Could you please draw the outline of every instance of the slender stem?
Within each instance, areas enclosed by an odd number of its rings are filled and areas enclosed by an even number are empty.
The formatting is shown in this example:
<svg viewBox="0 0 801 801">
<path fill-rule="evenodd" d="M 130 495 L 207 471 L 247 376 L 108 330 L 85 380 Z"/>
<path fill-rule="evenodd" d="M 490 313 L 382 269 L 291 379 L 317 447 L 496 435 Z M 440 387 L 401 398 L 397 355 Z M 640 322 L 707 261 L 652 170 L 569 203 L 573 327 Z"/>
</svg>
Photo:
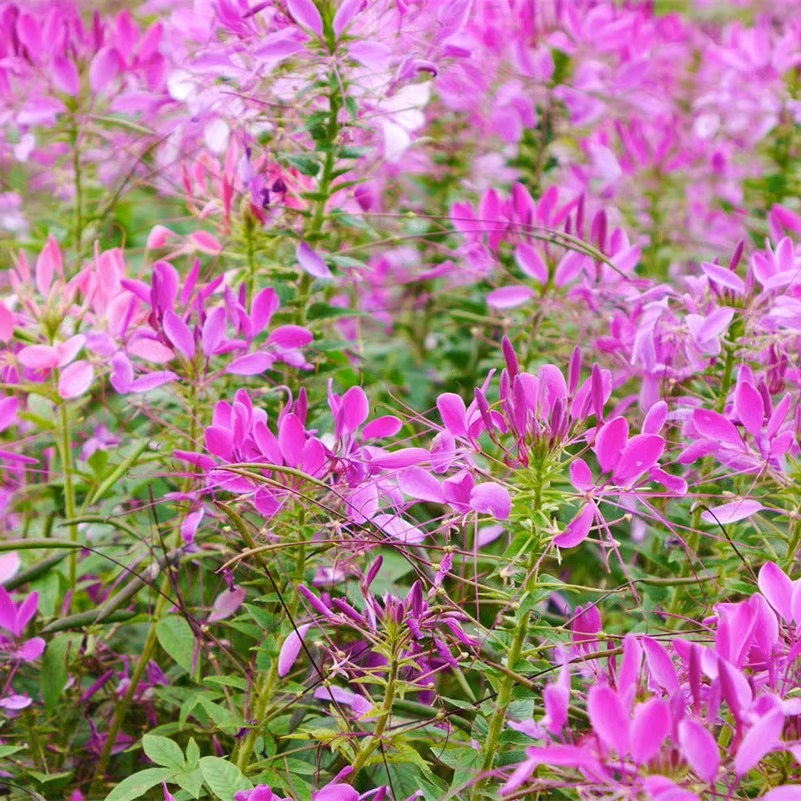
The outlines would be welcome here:
<svg viewBox="0 0 801 801">
<path fill-rule="evenodd" d="M 82 244 L 84 223 L 83 214 L 83 186 L 79 144 L 80 128 L 76 120 L 71 129 L 72 160 L 74 175 L 75 196 L 74 215 L 74 236 L 76 253 L 79 263 L 82 255 Z"/>
<path fill-rule="evenodd" d="M 63 402 L 59 411 L 60 431 L 59 449 L 64 477 L 64 498 L 66 519 L 72 521 L 76 515 L 76 501 L 73 477 L 72 447 L 69 414 L 66 402 Z M 69 586 L 74 595 L 77 573 L 77 550 L 72 550 L 69 556 Z M 78 528 L 76 523 L 71 522 L 68 527 L 70 543 L 76 544 L 78 539 Z"/>
<path fill-rule="evenodd" d="M 380 744 L 385 730 L 390 718 L 395 698 L 398 673 L 398 661 L 397 654 L 394 649 L 390 659 L 390 670 L 387 680 L 384 698 L 375 729 L 364 747 L 360 748 L 352 763 L 352 767 L 354 776 L 363 768 L 372 754 Z"/>
</svg>

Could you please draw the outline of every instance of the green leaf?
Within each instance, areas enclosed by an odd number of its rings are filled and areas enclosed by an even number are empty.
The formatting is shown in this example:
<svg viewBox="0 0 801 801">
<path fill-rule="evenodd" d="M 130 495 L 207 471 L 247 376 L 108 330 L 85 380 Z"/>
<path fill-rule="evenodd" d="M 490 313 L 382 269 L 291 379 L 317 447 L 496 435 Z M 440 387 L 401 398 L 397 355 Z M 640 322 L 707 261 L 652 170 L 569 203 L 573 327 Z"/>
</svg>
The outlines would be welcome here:
<svg viewBox="0 0 801 801">
<path fill-rule="evenodd" d="M 143 749 L 148 758 L 157 765 L 170 768 L 179 771 L 184 771 L 186 766 L 183 753 L 179 745 L 167 737 L 149 734 L 145 734 L 142 739 L 142 743 Z"/>
<path fill-rule="evenodd" d="M 187 769 L 192 771 L 199 766 L 200 751 L 195 739 L 191 737 L 187 745 L 186 754 L 186 765 Z"/>
<path fill-rule="evenodd" d="M 304 154 L 286 155 L 285 160 L 294 167 L 302 174 L 311 177 L 316 177 L 320 171 L 320 162 L 313 156 Z"/>
<path fill-rule="evenodd" d="M 253 789 L 253 784 L 241 773 L 240 769 L 223 758 L 208 756 L 200 759 L 200 768 L 204 782 L 210 791 L 224 801 L 232 801 L 235 794 L 240 791 Z"/>
<path fill-rule="evenodd" d="M 43 658 L 41 676 L 41 689 L 46 711 L 50 714 L 55 708 L 68 679 L 67 654 L 74 636 L 70 634 L 63 634 L 54 637 L 48 644 Z"/>
<path fill-rule="evenodd" d="M 195 648 L 195 638 L 190 626 L 185 619 L 176 615 L 172 615 L 159 620 L 156 627 L 156 632 L 159 643 L 166 653 L 181 667 L 191 675 L 193 671 L 193 663 Z"/>
<path fill-rule="evenodd" d="M 199 798 L 203 782 L 202 774 L 199 767 L 192 771 L 175 775 L 172 780 L 191 795 L 195 799 Z"/>
<path fill-rule="evenodd" d="M 164 767 L 146 769 L 130 776 L 117 785 L 106 798 L 105 801 L 133 801 L 140 798 L 150 789 L 170 777 L 172 772 Z"/>
<path fill-rule="evenodd" d="M 4 758 L 12 755 L 20 751 L 25 750 L 26 746 L 18 746 L 4 745 L 0 747 L 0 758 Z"/>
</svg>

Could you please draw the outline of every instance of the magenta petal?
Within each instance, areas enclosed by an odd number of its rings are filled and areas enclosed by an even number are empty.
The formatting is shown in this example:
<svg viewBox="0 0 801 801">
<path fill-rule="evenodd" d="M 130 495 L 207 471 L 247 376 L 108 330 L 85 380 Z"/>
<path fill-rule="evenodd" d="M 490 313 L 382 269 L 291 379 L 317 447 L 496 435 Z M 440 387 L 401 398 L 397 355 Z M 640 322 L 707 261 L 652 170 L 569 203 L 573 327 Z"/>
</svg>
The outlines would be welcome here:
<svg viewBox="0 0 801 801">
<path fill-rule="evenodd" d="M 201 341 L 203 352 L 207 357 L 211 357 L 225 338 L 227 326 L 225 309 L 222 307 L 218 307 L 211 312 L 204 323 L 202 330 Z"/>
<path fill-rule="evenodd" d="M 306 442 L 306 429 L 295 414 L 289 413 L 281 420 L 278 437 L 282 454 L 286 464 L 292 467 L 298 467 L 301 463 L 304 446 Z"/>
<path fill-rule="evenodd" d="M 493 515 L 497 520 L 504 520 L 508 518 L 511 512 L 511 499 L 508 491 L 501 485 L 491 482 L 487 482 L 473 486 L 470 497 L 470 505 L 473 510 L 483 514 Z"/>
<path fill-rule="evenodd" d="M 338 436 L 344 436 L 357 430 L 367 418 L 369 414 L 369 401 L 361 387 L 353 386 L 343 395 L 336 421 L 336 432 Z"/>
<path fill-rule="evenodd" d="M 275 313 L 280 306 L 280 301 L 276 292 L 273 288 L 267 287 L 259 292 L 253 300 L 251 307 L 251 318 L 255 334 L 260 334 L 269 323 Z"/>
<path fill-rule="evenodd" d="M 695 428 L 701 436 L 714 440 L 727 443 L 742 448 L 743 444 L 741 436 L 733 424 L 719 413 L 704 409 L 696 409 L 693 413 L 692 420 Z"/>
<path fill-rule="evenodd" d="M 668 407 L 664 401 L 658 401 L 650 407 L 643 422 L 642 433 L 647 434 L 659 434 L 664 424 L 667 417 Z"/>
<path fill-rule="evenodd" d="M 570 548 L 575 547 L 585 540 L 589 532 L 595 515 L 597 511 L 597 507 L 594 502 L 589 501 L 571 522 L 567 526 L 564 532 L 555 537 L 553 541 L 555 545 L 561 548 Z"/>
<path fill-rule="evenodd" d="M 436 403 L 445 428 L 454 436 L 466 436 L 467 432 L 466 427 L 466 407 L 464 402 L 460 396 L 454 393 L 444 393 L 438 396 Z"/>
<path fill-rule="evenodd" d="M 541 284 L 547 284 L 548 280 L 548 269 L 544 261 L 538 251 L 531 246 L 525 243 L 520 243 L 516 248 L 514 254 L 515 260 L 519 268 L 528 276 L 536 280 Z"/>
<path fill-rule="evenodd" d="M 780 567 L 771 562 L 766 562 L 760 570 L 758 577 L 758 585 L 762 594 L 785 622 L 792 622 L 793 618 L 791 603 L 794 588 L 793 583 Z"/>
<path fill-rule="evenodd" d="M 298 246 L 296 253 L 297 258 L 300 265 L 304 271 L 316 278 L 323 279 L 330 279 L 332 276 L 331 272 L 322 257 L 305 242 L 301 242 Z"/>
<path fill-rule="evenodd" d="M 40 637 L 35 637 L 23 643 L 21 647 L 17 650 L 16 654 L 18 658 L 25 662 L 29 662 L 33 661 L 41 656 L 45 649 L 45 640 Z"/>
<path fill-rule="evenodd" d="M 721 762 L 717 742 L 710 732 L 699 723 L 692 719 L 687 718 L 680 722 L 678 729 L 679 744 L 683 755 L 694 771 L 701 779 L 707 782 L 714 782 Z"/>
<path fill-rule="evenodd" d="M 84 394 L 90 387 L 94 378 L 94 368 L 89 362 L 82 360 L 71 364 L 62 370 L 58 385 L 58 391 L 60 396 L 64 399 L 71 399 L 76 398 Z"/>
<path fill-rule="evenodd" d="M 747 518 L 765 508 L 762 504 L 754 500 L 743 499 L 718 506 L 706 511 L 702 512 L 701 518 L 705 523 L 714 524 L 718 523 L 725 524 L 737 522 Z"/>
<path fill-rule="evenodd" d="M 205 429 L 205 439 L 206 449 L 212 454 L 226 461 L 230 461 L 233 453 L 233 444 L 231 432 L 227 429 L 217 426 L 211 426 Z"/>
<path fill-rule="evenodd" d="M 614 480 L 619 484 L 626 484 L 649 470 L 656 464 L 664 449 L 665 444 L 662 436 L 651 434 L 640 434 L 631 438 L 622 453 L 613 473 Z"/>
<path fill-rule="evenodd" d="M 164 331 L 167 337 L 175 348 L 187 358 L 191 360 L 194 356 L 195 352 L 195 345 L 192 333 L 185 321 L 182 319 L 171 310 L 167 310 L 164 315 L 163 320 Z"/>
<path fill-rule="evenodd" d="M 658 698 L 653 698 L 648 701 L 637 705 L 635 709 L 631 726 L 631 746 L 633 759 L 639 764 L 647 763 L 660 751 L 663 743 L 671 728 L 671 719 L 670 708 L 666 702 Z"/>
<path fill-rule="evenodd" d="M 418 501 L 437 503 L 444 503 L 444 493 L 438 480 L 428 471 L 413 466 L 402 471 L 398 476 L 398 481 L 401 491 Z"/>
<path fill-rule="evenodd" d="M 642 637 L 641 642 L 645 655 L 647 665 L 652 677 L 656 684 L 664 689 L 671 695 L 679 691 L 678 677 L 672 660 L 668 652 L 662 644 L 656 640 L 649 637 Z"/>
<path fill-rule="evenodd" d="M 302 648 L 302 641 L 312 624 L 304 624 L 291 632 L 282 645 L 278 658 L 278 673 L 279 677 L 284 677 L 290 672 Z"/>
<path fill-rule="evenodd" d="M 571 482 L 576 489 L 582 492 L 588 492 L 594 485 L 592 473 L 589 467 L 584 460 L 580 458 L 576 458 L 570 465 L 569 470 Z"/>
<path fill-rule="evenodd" d="M 274 330 L 270 335 L 268 339 L 270 343 L 282 348 L 300 348 L 309 344 L 313 339 L 312 333 L 307 329 L 301 326 L 293 325 L 284 325 Z"/>
<path fill-rule="evenodd" d="M 160 387 L 177 379 L 178 375 L 171 371 L 156 371 L 133 381 L 129 386 L 127 390 L 138 393 L 145 392 Z"/>
<path fill-rule="evenodd" d="M 762 429 L 763 424 L 764 406 L 762 397 L 757 389 L 741 380 L 737 385 L 734 397 L 734 410 L 737 416 L 748 432 L 757 437 Z"/>
<path fill-rule="evenodd" d="M 275 361 L 275 357 L 272 354 L 260 352 L 255 352 L 234 359 L 225 369 L 226 373 L 234 375 L 257 375 L 271 368 Z"/>
<path fill-rule="evenodd" d="M 587 703 L 587 710 L 593 729 L 603 743 L 610 749 L 622 757 L 628 753 L 629 747 L 629 721 L 628 714 L 620 698 L 612 688 L 602 685 L 593 685 L 589 691 Z"/>
<path fill-rule="evenodd" d="M 756 766 L 765 755 L 779 745 L 784 725 L 785 716 L 781 708 L 777 707 L 767 712 L 752 726 L 743 739 L 737 751 L 734 761 L 734 768 L 737 775 L 742 776 Z"/>
<path fill-rule="evenodd" d="M 378 467 L 389 469 L 398 469 L 419 464 L 430 459 L 431 455 L 428 451 L 422 448 L 414 447 L 408 447 L 377 455 L 372 458 L 372 464 Z"/>
<path fill-rule="evenodd" d="M 396 417 L 387 415 L 377 418 L 366 424 L 363 430 L 362 437 L 364 441 L 375 439 L 381 439 L 394 436 L 400 431 L 403 425 L 402 421 Z"/>
<path fill-rule="evenodd" d="M 617 464 L 628 440 L 628 424 L 624 417 L 616 417 L 604 424 L 597 433 L 593 447 L 599 462 L 602 472 L 606 473 L 611 471 Z"/>
<path fill-rule="evenodd" d="M 526 303 L 535 296 L 535 292 L 531 288 L 523 286 L 505 286 L 488 293 L 486 301 L 489 306 L 496 309 L 509 309 L 518 307 Z"/>
</svg>

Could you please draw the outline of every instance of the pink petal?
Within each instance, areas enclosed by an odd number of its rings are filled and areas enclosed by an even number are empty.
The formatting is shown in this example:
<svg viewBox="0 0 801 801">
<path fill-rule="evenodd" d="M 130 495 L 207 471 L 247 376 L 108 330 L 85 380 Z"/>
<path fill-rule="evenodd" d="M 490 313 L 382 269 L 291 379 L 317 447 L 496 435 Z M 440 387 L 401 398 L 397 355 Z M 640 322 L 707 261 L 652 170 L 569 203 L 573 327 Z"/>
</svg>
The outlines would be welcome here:
<svg viewBox="0 0 801 801">
<path fill-rule="evenodd" d="M 16 654 L 19 659 L 24 662 L 31 662 L 40 657 L 44 652 L 46 643 L 44 639 L 40 637 L 36 637 L 24 642 L 21 647 L 17 650 Z"/>
<path fill-rule="evenodd" d="M 347 390 L 341 400 L 340 408 L 336 418 L 336 436 L 342 436 L 355 432 L 369 416 L 369 401 L 364 391 L 357 385 Z"/>
<path fill-rule="evenodd" d="M 431 455 L 428 451 L 422 448 L 414 447 L 409 447 L 373 456 L 372 460 L 372 464 L 378 467 L 388 469 L 399 469 L 419 464 L 430 459 Z"/>
<path fill-rule="evenodd" d="M 464 402 L 460 396 L 454 393 L 443 393 L 437 397 L 436 404 L 445 427 L 454 436 L 467 436 L 466 421 L 466 407 Z"/>
<path fill-rule="evenodd" d="M 544 285 L 548 283 L 548 269 L 544 261 L 538 251 L 526 243 L 520 243 L 516 248 L 514 254 L 515 260 L 519 268 L 528 276 L 534 279 Z"/>
<path fill-rule="evenodd" d="M 327 686 L 321 686 L 316 689 L 314 693 L 314 697 L 320 700 L 333 702 L 351 707 L 356 715 L 360 717 L 372 710 L 372 705 L 366 698 L 351 691 L 334 685 Z M 314 801 L 317 801 L 317 794 L 314 794 Z"/>
<path fill-rule="evenodd" d="M 618 463 L 628 440 L 628 424 L 624 417 L 616 417 L 603 425 L 597 433 L 593 447 L 599 462 L 602 472 L 606 473 L 611 471 Z"/>
<path fill-rule="evenodd" d="M 164 330 L 167 337 L 176 349 L 189 359 L 193 359 L 195 354 L 195 345 L 192 333 L 187 323 L 171 310 L 167 310 L 164 314 L 163 320 Z"/>
<path fill-rule="evenodd" d="M 35 270 L 36 281 L 39 292 L 44 296 L 48 294 L 54 274 L 63 275 L 63 267 L 61 251 L 57 242 L 51 234 L 46 244 L 37 259 Z"/>
<path fill-rule="evenodd" d="M 801 801 L 801 785 L 781 785 L 770 790 L 764 795 L 759 797 L 759 801 Z"/>
<path fill-rule="evenodd" d="M 333 21 L 333 28 L 335 35 L 339 38 L 349 25 L 352 20 L 360 11 L 362 6 L 363 0 L 342 0 L 335 14 Z"/>
<path fill-rule="evenodd" d="M 303 624 L 291 632 L 282 645 L 278 658 L 278 673 L 279 677 L 284 677 L 290 672 L 302 648 L 302 641 L 312 624 Z"/>
<path fill-rule="evenodd" d="M 218 595 L 213 604 L 212 611 L 207 618 L 207 622 L 216 622 L 227 618 L 234 614 L 241 606 L 246 596 L 246 591 L 241 588 L 236 588 L 232 589 L 227 589 Z"/>
<path fill-rule="evenodd" d="M 764 406 L 762 397 L 757 389 L 744 381 L 739 381 L 736 388 L 734 398 L 734 410 L 738 418 L 748 432 L 757 437 L 763 428 Z"/>
<path fill-rule="evenodd" d="M 300 265 L 304 271 L 316 278 L 323 279 L 328 279 L 332 278 L 332 274 L 322 257 L 305 242 L 301 242 L 298 246 L 296 252 L 296 256 Z"/>
<path fill-rule="evenodd" d="M 667 404 L 663 401 L 658 401 L 651 406 L 643 422 L 642 431 L 643 434 L 659 434 L 666 421 L 668 409 Z"/>
<path fill-rule="evenodd" d="M 279 427 L 279 441 L 282 454 L 287 465 L 294 468 L 300 465 L 304 446 L 306 442 L 306 431 L 304 426 L 295 414 L 289 413 L 284 416 Z"/>
<path fill-rule="evenodd" d="M 234 375 L 257 375 L 271 368 L 275 361 L 275 357 L 271 354 L 261 352 L 257 352 L 236 358 L 226 367 L 225 372 Z"/>
<path fill-rule="evenodd" d="M 437 503 L 444 503 L 444 492 L 439 482 L 430 472 L 418 467 L 410 467 L 400 472 L 398 476 L 398 483 L 402 492 L 418 501 Z"/>
<path fill-rule="evenodd" d="M 784 725 L 785 716 L 781 708 L 774 708 L 766 713 L 747 733 L 741 743 L 734 760 L 734 770 L 738 776 L 742 776 L 756 766 L 765 755 L 779 745 Z"/>
<path fill-rule="evenodd" d="M 555 537 L 553 541 L 555 545 L 561 548 L 570 548 L 575 547 L 585 540 L 588 535 L 594 518 L 597 511 L 597 507 L 594 502 L 590 501 L 579 512 L 576 516 L 566 527 L 564 532 Z"/>
<path fill-rule="evenodd" d="M 393 416 L 382 416 L 371 421 L 365 425 L 362 434 L 362 440 L 367 441 L 374 439 L 382 439 L 395 436 L 401 429 L 403 425 L 402 421 L 398 418 Z"/>
<path fill-rule="evenodd" d="M 189 235 L 189 239 L 196 249 L 202 252 L 212 254 L 219 254 L 223 249 L 223 247 L 216 237 L 210 233 L 205 231 L 196 231 Z"/>
<path fill-rule="evenodd" d="M 614 480 L 619 484 L 626 484 L 651 469 L 656 463 L 664 450 L 665 442 L 661 436 L 649 434 L 641 434 L 633 436 L 624 449 L 617 464 L 614 469 L 613 474 Z"/>
<path fill-rule="evenodd" d="M 594 485 L 592 473 L 586 462 L 580 458 L 576 458 L 570 465 L 569 470 L 570 480 L 574 487 L 582 492 L 588 492 Z"/>
<path fill-rule="evenodd" d="M 312 31 L 320 38 L 323 34 L 323 23 L 320 13 L 313 0 L 286 0 L 286 5 L 292 17 L 299 25 Z"/>
<path fill-rule="evenodd" d="M 282 348 L 300 348 L 309 344 L 313 339 L 312 333 L 307 329 L 301 326 L 293 325 L 284 325 L 274 330 L 270 335 L 268 339 L 270 343 Z"/>
<path fill-rule="evenodd" d="M 233 453 L 233 445 L 232 436 L 230 430 L 217 426 L 210 426 L 205 429 L 205 439 L 206 449 L 212 454 L 226 461 L 230 461 Z"/>
<path fill-rule="evenodd" d="M 631 745 L 633 758 L 639 764 L 647 763 L 660 751 L 663 743 L 671 728 L 671 719 L 670 708 L 666 702 L 658 698 L 653 698 L 636 706 L 631 727 Z"/>
<path fill-rule="evenodd" d="M 727 419 L 717 412 L 704 409 L 695 409 L 692 418 L 694 427 L 700 435 L 710 439 L 731 444 L 739 448 L 743 448 L 743 441 L 735 426 Z"/>
<path fill-rule="evenodd" d="M 758 577 L 758 585 L 762 594 L 772 606 L 786 622 L 791 622 L 793 618 L 791 603 L 793 592 L 793 583 L 780 567 L 771 562 L 766 562 L 760 570 Z"/>
<path fill-rule="evenodd" d="M 679 723 L 678 734 L 680 747 L 685 758 L 699 778 L 707 782 L 713 782 L 716 778 L 720 763 L 720 755 L 717 743 L 711 733 L 698 722 L 692 719 L 686 718 Z"/>
<path fill-rule="evenodd" d="M 518 307 L 528 302 L 536 294 L 531 288 L 523 286 L 505 286 L 488 293 L 486 301 L 489 306 L 496 309 L 509 309 Z"/>
<path fill-rule="evenodd" d="M 59 362 L 59 353 L 55 347 L 44 345 L 33 345 L 22 348 L 17 355 L 18 360 L 22 365 L 31 369 L 51 369 L 56 367 Z"/>
<path fill-rule="evenodd" d="M 593 685 L 589 691 L 587 703 L 587 710 L 593 729 L 603 743 L 611 750 L 616 752 L 621 758 L 629 752 L 629 720 L 627 712 L 616 692 L 606 685 Z"/>
<path fill-rule="evenodd" d="M 226 339 L 227 325 L 225 308 L 219 307 L 211 312 L 206 319 L 202 328 L 201 343 L 204 354 L 208 357 L 212 356 L 220 344 Z"/>
<path fill-rule="evenodd" d="M 470 497 L 470 507 L 479 513 L 492 515 L 499 520 L 504 520 L 508 518 L 511 512 L 511 499 L 508 491 L 498 483 L 486 482 L 473 486 Z"/>
<path fill-rule="evenodd" d="M 91 363 L 82 360 L 73 363 L 62 370 L 58 385 L 58 391 L 60 396 L 64 399 L 71 399 L 76 398 L 84 394 L 90 387 L 94 378 L 94 368 Z"/>
<path fill-rule="evenodd" d="M 642 637 L 641 642 L 645 655 L 647 665 L 653 679 L 657 685 L 671 694 L 678 692 L 679 684 L 675 667 L 669 653 L 661 643 L 649 637 Z"/>
<path fill-rule="evenodd" d="M 13 551 L 0 555 L 0 584 L 4 583 L 16 573 L 20 567 L 21 561 L 17 553 Z"/>
<path fill-rule="evenodd" d="M 424 532 L 401 518 L 394 515 L 386 514 L 382 514 L 375 516 L 372 520 L 373 524 L 379 528 L 381 532 L 391 538 L 407 544 L 414 545 L 422 543 L 426 536 Z"/>
<path fill-rule="evenodd" d="M 280 301 L 277 294 L 273 288 L 267 287 L 259 292 L 253 300 L 251 308 L 251 318 L 253 325 L 255 334 L 260 334 L 269 323 L 275 313 L 280 306 Z"/>
<path fill-rule="evenodd" d="M 702 512 L 701 519 L 705 522 L 711 524 L 725 524 L 737 522 L 747 518 L 765 508 L 762 504 L 754 500 L 743 499 L 718 506 Z"/>
<path fill-rule="evenodd" d="M 28 707 L 32 703 L 32 699 L 29 696 L 16 694 L 13 694 L 0 699 L 0 707 L 10 711 L 18 711 Z"/>
<path fill-rule="evenodd" d="M 745 285 L 742 279 L 731 270 L 725 267 L 713 263 L 703 262 L 701 267 L 705 274 L 714 282 L 727 289 L 732 290 L 735 294 L 740 295 L 745 294 Z"/>
</svg>

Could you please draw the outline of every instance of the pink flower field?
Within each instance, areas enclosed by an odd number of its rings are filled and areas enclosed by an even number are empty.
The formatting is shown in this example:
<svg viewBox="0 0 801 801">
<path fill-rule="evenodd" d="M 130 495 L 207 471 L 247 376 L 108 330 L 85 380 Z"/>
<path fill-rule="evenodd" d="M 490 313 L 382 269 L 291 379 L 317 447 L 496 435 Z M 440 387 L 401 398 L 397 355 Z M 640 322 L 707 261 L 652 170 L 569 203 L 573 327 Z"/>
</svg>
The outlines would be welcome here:
<svg viewBox="0 0 801 801">
<path fill-rule="evenodd" d="M 801 0 L 0 0 L 0 572 L 0 799 L 24 801 L 801 801 Z"/>
</svg>

